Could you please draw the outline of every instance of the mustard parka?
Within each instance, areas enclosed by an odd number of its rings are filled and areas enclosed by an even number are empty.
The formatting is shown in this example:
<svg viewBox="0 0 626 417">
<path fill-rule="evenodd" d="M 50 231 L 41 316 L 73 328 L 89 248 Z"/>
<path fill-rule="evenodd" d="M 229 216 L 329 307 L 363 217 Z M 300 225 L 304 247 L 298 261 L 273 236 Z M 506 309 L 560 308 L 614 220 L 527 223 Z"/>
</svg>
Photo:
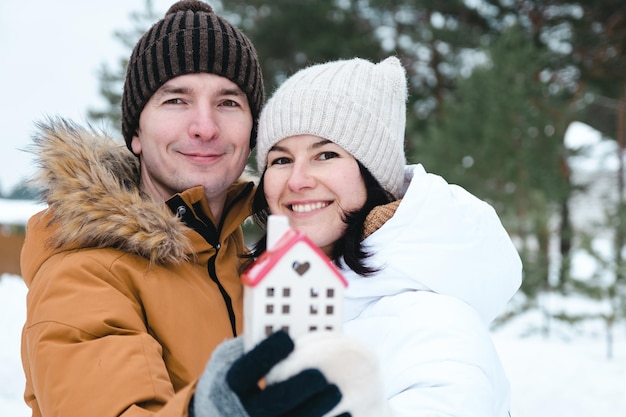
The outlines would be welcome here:
<svg viewBox="0 0 626 417">
<path fill-rule="evenodd" d="M 28 287 L 26 321 L 23 331 L 21 352 L 26 379 L 25 399 L 34 417 L 71 416 L 185 416 L 197 381 L 217 345 L 239 333 L 242 327 L 242 289 L 239 278 L 245 250 L 240 224 L 249 216 L 254 184 L 240 179 L 229 191 L 223 218 L 216 223 L 211 217 L 202 187 L 193 188 L 174 196 L 162 206 L 146 197 L 138 188 L 139 162 L 125 147 L 98 133 L 57 118 L 39 126 L 32 149 L 39 167 L 34 180 L 49 207 L 29 220 L 21 260 L 22 275 Z"/>
</svg>

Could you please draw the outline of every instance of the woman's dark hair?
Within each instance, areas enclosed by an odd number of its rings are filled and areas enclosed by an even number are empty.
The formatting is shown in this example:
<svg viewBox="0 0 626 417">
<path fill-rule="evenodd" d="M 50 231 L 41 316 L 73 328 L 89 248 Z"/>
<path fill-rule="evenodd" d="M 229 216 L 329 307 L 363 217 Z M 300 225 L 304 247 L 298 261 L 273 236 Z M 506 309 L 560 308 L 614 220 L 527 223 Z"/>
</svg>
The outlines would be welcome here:
<svg viewBox="0 0 626 417">
<path fill-rule="evenodd" d="M 357 161 L 358 166 L 366 188 L 366 200 L 362 208 L 356 211 L 344 213 L 344 221 L 347 226 L 343 236 L 335 243 L 331 257 L 333 262 L 339 267 L 341 257 L 348 268 L 362 276 L 368 276 L 379 269 L 365 265 L 365 259 L 371 255 L 366 249 L 362 243 L 364 231 L 364 224 L 367 216 L 374 207 L 392 202 L 396 199 L 380 185 L 367 168 Z M 267 225 L 267 219 L 270 214 L 264 191 L 264 172 L 259 182 L 252 204 L 254 221 L 264 230 Z M 255 258 L 261 255 L 266 249 L 266 235 L 253 247 L 251 256 Z"/>
</svg>

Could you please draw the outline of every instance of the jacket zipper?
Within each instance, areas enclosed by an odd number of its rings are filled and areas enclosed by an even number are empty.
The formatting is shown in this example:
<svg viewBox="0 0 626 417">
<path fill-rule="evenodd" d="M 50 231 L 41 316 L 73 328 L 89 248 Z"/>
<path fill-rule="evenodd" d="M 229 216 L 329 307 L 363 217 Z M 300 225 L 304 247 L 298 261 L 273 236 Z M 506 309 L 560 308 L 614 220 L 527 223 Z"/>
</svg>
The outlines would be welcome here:
<svg viewBox="0 0 626 417">
<path fill-rule="evenodd" d="M 225 215 L 220 220 L 217 231 L 209 218 L 200 208 L 198 203 L 194 208 L 199 215 L 203 215 L 204 219 L 199 219 L 195 217 L 185 202 L 179 195 L 176 195 L 166 202 L 173 213 L 176 213 L 186 225 L 198 233 L 215 249 L 215 253 L 209 260 L 207 266 L 207 272 L 212 281 L 217 285 L 226 307 L 230 320 L 233 336 L 237 338 L 236 322 L 236 318 L 232 304 L 232 299 L 221 283 L 218 277 L 216 267 L 216 261 L 221 245 L 219 241 L 219 237 L 225 220 Z M 225 208 L 224 213 L 228 213 L 233 206 L 247 195 L 253 188 L 253 183 L 248 183 L 244 190 Z"/>
</svg>

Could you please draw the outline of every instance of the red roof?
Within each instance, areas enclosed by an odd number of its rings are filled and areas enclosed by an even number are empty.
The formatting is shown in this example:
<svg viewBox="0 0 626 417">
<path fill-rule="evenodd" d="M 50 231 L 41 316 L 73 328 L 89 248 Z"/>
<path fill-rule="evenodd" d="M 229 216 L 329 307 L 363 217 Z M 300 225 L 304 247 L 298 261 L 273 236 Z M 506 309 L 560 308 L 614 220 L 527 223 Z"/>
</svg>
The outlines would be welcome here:
<svg viewBox="0 0 626 417">
<path fill-rule="evenodd" d="M 243 284 L 252 287 L 256 286 L 279 261 L 296 243 L 301 242 L 305 244 L 325 263 L 329 270 L 333 272 L 344 287 L 347 287 L 348 283 L 336 267 L 324 253 L 316 246 L 301 232 L 291 229 L 289 229 L 279 240 L 273 248 L 263 253 L 247 271 L 241 277 Z"/>
</svg>

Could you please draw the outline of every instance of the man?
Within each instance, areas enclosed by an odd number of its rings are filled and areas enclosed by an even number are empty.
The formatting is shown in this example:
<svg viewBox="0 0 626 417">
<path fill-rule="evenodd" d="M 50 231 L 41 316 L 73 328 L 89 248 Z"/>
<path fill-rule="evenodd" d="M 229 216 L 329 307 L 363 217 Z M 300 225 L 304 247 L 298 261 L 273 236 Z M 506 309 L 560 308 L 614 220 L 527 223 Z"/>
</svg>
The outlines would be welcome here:
<svg viewBox="0 0 626 417">
<path fill-rule="evenodd" d="M 256 137 L 256 120 L 264 101 L 262 74 L 255 49 L 246 36 L 199 0 L 178 1 L 138 42 L 130 56 L 122 101 L 122 131 L 128 150 L 105 137 L 64 120 L 53 120 L 41 125 L 33 146 L 40 168 L 34 180 L 49 208 L 30 219 L 21 262 L 23 277 L 28 286 L 27 317 L 22 336 L 22 357 L 26 378 L 25 399 L 35 416 L 236 416 L 323 415 L 340 401 L 341 393 L 316 370 L 310 369 L 285 382 L 259 390 L 256 382 L 293 349 L 293 341 L 284 333 L 275 334 L 244 356 L 239 339 L 221 343 L 242 333 L 242 288 L 239 277 L 245 251 L 240 225 L 249 214 L 254 184 L 240 178 Z"/>
</svg>

